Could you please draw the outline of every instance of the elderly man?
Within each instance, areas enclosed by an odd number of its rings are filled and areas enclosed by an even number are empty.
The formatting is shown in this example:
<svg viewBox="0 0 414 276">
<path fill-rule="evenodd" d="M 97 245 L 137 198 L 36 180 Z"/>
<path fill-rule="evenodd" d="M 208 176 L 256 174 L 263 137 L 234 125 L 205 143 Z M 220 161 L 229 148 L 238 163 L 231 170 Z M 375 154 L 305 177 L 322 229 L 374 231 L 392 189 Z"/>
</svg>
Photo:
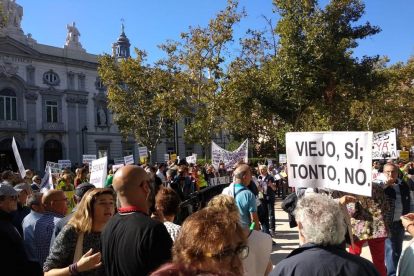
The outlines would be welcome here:
<svg viewBox="0 0 414 276">
<path fill-rule="evenodd" d="M 19 183 L 21 184 L 17 184 L 14 188 L 19 192 L 18 198 L 19 196 L 19 201 L 17 204 L 17 210 L 16 210 L 12 212 L 13 218 L 13 223 L 16 228 L 19 232 L 21 236 L 23 236 L 23 232 L 22 223 L 23 219 L 30 213 L 30 208 L 26 206 L 27 202 L 27 198 L 32 195 L 32 191 L 29 184 L 25 183 Z"/>
<path fill-rule="evenodd" d="M 42 180 L 40 176 L 37 175 L 32 178 L 32 180 L 31 189 L 35 192 L 39 192 L 40 190 L 40 185 Z"/>
<path fill-rule="evenodd" d="M 45 214 L 39 219 L 37 221 L 34 228 L 34 234 L 35 244 L 37 252 L 37 256 L 40 266 L 42 267 L 49 253 L 50 244 L 53 231 L 57 222 L 67 214 L 68 210 L 69 200 L 64 192 L 60 190 L 49 190 L 43 195 L 42 199 L 42 203 L 45 208 Z"/>
<path fill-rule="evenodd" d="M 349 253 L 344 249 L 338 246 L 344 240 L 344 236 L 346 229 L 343 222 L 344 218 L 340 207 L 337 202 L 326 195 L 318 194 L 311 194 L 301 198 L 298 202 L 294 212 L 298 226 L 300 243 L 300 247 L 294 250 L 282 261 L 278 263 L 270 275 L 275 276 L 281 275 L 286 276 L 293 275 L 297 276 L 320 275 L 350 276 L 348 275 L 369 276 L 380 275 L 373 264 L 364 258 Z"/>
<path fill-rule="evenodd" d="M 14 275 L 18 276 L 22 275 L 32 275 L 28 268 L 28 263 L 22 238 L 12 223 L 12 218 L 11 212 L 17 210 L 18 196 L 18 191 L 8 185 L 0 184 L 0 243 L 1 247 L 0 252 L 0 259 L 3 265 L 1 269 L 1 275 Z"/>
<path fill-rule="evenodd" d="M 27 200 L 27 207 L 31 210 L 29 214 L 24 218 L 22 226 L 23 230 L 24 245 L 27 255 L 29 262 L 30 268 L 32 275 L 43 275 L 43 269 L 41 268 L 37 258 L 34 236 L 34 227 L 38 219 L 42 217 L 45 212 L 45 208 L 42 204 L 42 199 L 43 193 L 33 193 Z"/>
<path fill-rule="evenodd" d="M 2 184 L 10 186 L 14 186 L 11 184 L 13 184 L 14 176 L 13 172 L 9 170 L 7 170 L 2 173 L 2 178 L 3 180 Z"/>
<path fill-rule="evenodd" d="M 163 223 L 152 219 L 148 216 L 149 210 L 147 199 L 151 191 L 149 185 L 150 178 L 143 168 L 133 165 L 129 165 L 119 169 L 117 173 L 114 175 L 113 186 L 122 207 L 118 208 L 118 212 L 106 225 L 101 235 L 102 260 L 105 267 L 106 274 L 115 276 L 119 275 L 130 276 L 145 276 L 171 258 L 171 253 L 172 241 Z"/>
</svg>

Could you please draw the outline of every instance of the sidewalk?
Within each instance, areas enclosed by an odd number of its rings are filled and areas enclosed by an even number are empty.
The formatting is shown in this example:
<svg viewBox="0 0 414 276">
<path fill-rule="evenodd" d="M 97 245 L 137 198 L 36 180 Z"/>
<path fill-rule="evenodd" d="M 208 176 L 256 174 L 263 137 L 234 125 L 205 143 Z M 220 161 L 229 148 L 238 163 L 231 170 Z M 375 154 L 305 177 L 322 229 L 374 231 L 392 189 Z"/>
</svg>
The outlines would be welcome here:
<svg viewBox="0 0 414 276">
<path fill-rule="evenodd" d="M 277 197 L 275 205 L 276 227 L 276 235 L 274 238 L 277 244 L 273 246 L 273 251 L 271 255 L 271 260 L 274 266 L 275 265 L 282 260 L 293 250 L 299 247 L 298 231 L 296 226 L 294 229 L 289 227 L 288 217 L 287 213 L 282 210 L 281 207 L 282 200 Z M 369 249 L 367 242 L 363 248 L 361 256 L 371 261 L 372 261 Z M 406 233 L 403 248 L 406 247 L 405 246 L 412 237 Z"/>
</svg>

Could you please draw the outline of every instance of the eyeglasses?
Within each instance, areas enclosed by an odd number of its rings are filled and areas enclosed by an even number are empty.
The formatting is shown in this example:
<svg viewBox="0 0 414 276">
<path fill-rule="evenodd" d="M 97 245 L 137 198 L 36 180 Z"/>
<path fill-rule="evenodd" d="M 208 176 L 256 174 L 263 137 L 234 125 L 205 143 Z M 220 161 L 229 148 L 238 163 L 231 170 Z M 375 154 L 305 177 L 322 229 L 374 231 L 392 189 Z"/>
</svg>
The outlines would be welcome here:
<svg viewBox="0 0 414 276">
<path fill-rule="evenodd" d="M 10 196 L 11 199 L 15 201 L 18 199 L 18 195 L 13 195 L 15 196 Z"/>
<path fill-rule="evenodd" d="M 70 202 L 69 198 L 64 198 L 66 199 L 52 200 L 55 201 L 61 201 L 66 200 L 66 203 L 69 204 Z"/>
<path fill-rule="evenodd" d="M 220 262 L 221 263 L 228 264 L 233 262 L 236 256 L 237 255 L 240 259 L 244 259 L 248 256 L 249 252 L 249 247 L 247 246 L 240 246 L 234 251 L 227 250 L 222 253 L 218 254 L 209 253 L 205 253 L 204 257 L 212 257 L 217 258 Z"/>
</svg>

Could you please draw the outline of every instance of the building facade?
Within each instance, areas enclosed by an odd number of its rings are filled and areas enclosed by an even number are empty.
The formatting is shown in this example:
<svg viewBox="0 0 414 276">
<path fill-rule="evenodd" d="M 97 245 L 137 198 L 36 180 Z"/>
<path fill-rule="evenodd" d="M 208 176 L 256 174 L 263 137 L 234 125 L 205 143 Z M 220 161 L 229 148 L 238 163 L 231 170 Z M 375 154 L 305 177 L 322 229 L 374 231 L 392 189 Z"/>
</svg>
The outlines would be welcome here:
<svg viewBox="0 0 414 276">
<path fill-rule="evenodd" d="M 97 55 L 87 53 L 79 41 L 80 32 L 74 23 L 66 26 L 67 34 L 65 44 L 62 48 L 40 44 L 29 34 L 25 34 L 20 26 L 24 9 L 12 0 L 6 1 L 10 13 L 8 26 L 0 32 L 0 172 L 10 167 L 17 171 L 15 159 L 11 148 L 12 138 L 15 138 L 24 166 L 39 172 L 43 171 L 47 161 L 57 162 L 62 159 L 69 159 L 73 163 L 82 163 L 82 154 L 93 154 L 99 157 L 108 156 L 110 163 L 115 158 L 133 154 L 136 161 L 138 158 L 138 149 L 132 136 L 125 140 L 119 133 L 116 125 L 112 124 L 113 118 L 107 106 L 106 88 L 101 84 L 97 69 Z M 205 156 L 201 145 L 186 145 L 182 137 L 184 125 L 178 124 L 178 156 L 183 157 L 196 153 L 200 157 Z M 118 58 L 124 58 L 130 55 L 130 43 L 123 30 L 117 41 L 111 45 L 112 54 Z M 155 151 L 155 161 L 164 162 L 164 154 L 174 152 L 174 141 L 162 142 Z M 223 147 L 226 139 L 219 135 L 214 140 Z"/>
</svg>

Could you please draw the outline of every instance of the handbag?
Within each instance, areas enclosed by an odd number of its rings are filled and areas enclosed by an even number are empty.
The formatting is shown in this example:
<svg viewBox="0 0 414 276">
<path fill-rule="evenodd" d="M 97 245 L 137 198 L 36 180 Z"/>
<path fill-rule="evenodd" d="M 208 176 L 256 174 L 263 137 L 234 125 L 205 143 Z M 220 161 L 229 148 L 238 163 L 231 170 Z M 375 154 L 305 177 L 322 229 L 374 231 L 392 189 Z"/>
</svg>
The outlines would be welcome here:
<svg viewBox="0 0 414 276">
<path fill-rule="evenodd" d="M 75 249 L 74 257 L 73 259 L 73 263 L 75 263 L 79 261 L 83 255 L 82 253 L 83 245 L 84 233 L 82 233 L 78 235 L 77 241 Z"/>
</svg>

